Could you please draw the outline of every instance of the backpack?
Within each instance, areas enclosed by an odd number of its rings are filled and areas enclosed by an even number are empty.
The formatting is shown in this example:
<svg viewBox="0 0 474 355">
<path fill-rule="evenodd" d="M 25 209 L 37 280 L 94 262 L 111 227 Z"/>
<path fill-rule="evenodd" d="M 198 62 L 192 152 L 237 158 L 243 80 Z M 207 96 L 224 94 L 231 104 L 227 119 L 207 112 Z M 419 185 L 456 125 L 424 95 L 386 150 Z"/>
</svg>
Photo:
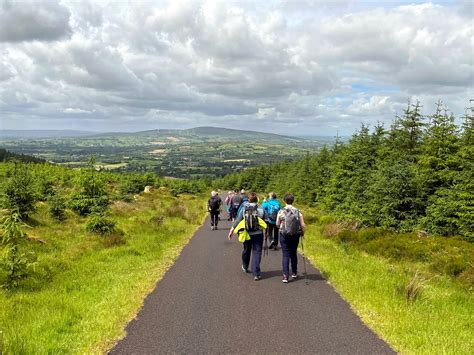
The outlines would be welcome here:
<svg viewBox="0 0 474 355">
<path fill-rule="evenodd" d="M 285 217 L 284 224 L 283 233 L 290 236 L 295 236 L 301 234 L 300 213 L 298 209 L 290 208 L 285 208 L 284 211 Z"/>
<path fill-rule="evenodd" d="M 242 199 L 240 195 L 235 195 L 234 197 L 233 195 L 231 202 L 233 207 L 237 208 L 241 205 L 242 201 Z"/>
<path fill-rule="evenodd" d="M 268 218 L 273 221 L 276 221 L 278 213 L 280 209 L 280 206 L 276 204 L 270 203 L 268 205 Z"/>
<path fill-rule="evenodd" d="M 218 197 L 216 196 L 214 197 L 212 197 L 209 201 L 209 208 L 213 211 L 219 210 L 220 206 L 220 201 Z"/>
<path fill-rule="evenodd" d="M 258 209 L 257 205 L 253 206 L 248 205 L 247 207 L 246 205 L 243 214 L 243 216 L 245 220 L 245 228 L 247 232 L 253 232 L 260 231 L 260 227 L 258 219 Z"/>
</svg>

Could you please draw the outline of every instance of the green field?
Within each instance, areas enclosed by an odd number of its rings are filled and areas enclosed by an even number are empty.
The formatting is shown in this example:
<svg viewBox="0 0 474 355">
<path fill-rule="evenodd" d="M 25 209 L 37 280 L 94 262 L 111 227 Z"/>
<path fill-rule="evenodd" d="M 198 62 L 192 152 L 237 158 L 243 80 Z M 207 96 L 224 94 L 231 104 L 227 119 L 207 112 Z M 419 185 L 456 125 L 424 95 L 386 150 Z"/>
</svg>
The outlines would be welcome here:
<svg viewBox="0 0 474 355">
<path fill-rule="evenodd" d="M 13 152 L 31 155 L 53 162 L 72 167 L 81 167 L 86 165 L 90 155 L 94 155 L 104 168 L 119 171 L 150 171 L 165 176 L 184 178 L 216 177 L 257 165 L 274 163 L 283 160 L 292 160 L 317 151 L 326 141 L 321 141 L 281 136 L 265 133 L 209 128 L 187 130 L 159 130 L 134 133 L 108 134 L 82 137 L 28 138 L 0 138 L 0 146 Z"/>
<path fill-rule="evenodd" d="M 0 289 L 0 353 L 5 354 L 85 353 L 104 352 L 119 338 L 124 335 L 124 327 L 135 315 L 145 297 L 172 264 L 203 219 L 205 212 L 203 199 L 182 195 L 179 201 L 162 190 L 139 197 L 137 201 L 132 203 L 117 201 L 111 208 L 111 215 L 118 223 L 118 228 L 126 234 L 123 238 L 103 237 L 84 231 L 85 219 L 69 213 L 66 222 L 56 222 L 48 217 L 46 203 L 40 203 L 38 210 L 32 217 L 35 227 L 27 229 L 29 250 L 36 252 L 37 258 L 35 269 L 19 288 L 9 291 Z M 165 217 L 156 219 L 157 215 Z"/>
</svg>

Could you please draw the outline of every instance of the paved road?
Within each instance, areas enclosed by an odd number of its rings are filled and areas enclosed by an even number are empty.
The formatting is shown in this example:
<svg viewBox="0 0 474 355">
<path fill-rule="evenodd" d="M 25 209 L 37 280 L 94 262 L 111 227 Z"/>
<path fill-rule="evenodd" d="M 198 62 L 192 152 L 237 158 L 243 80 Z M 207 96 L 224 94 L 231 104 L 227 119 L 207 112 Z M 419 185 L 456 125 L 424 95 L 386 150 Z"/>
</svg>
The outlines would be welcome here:
<svg viewBox="0 0 474 355">
<path fill-rule="evenodd" d="M 208 221 L 199 229 L 185 248 L 175 264 L 158 284 L 155 290 L 146 298 L 142 309 L 136 318 L 126 328 L 127 336 L 111 350 L 111 354 L 143 354 L 172 353 L 195 354 L 219 353 L 352 354 L 394 354 L 392 350 L 360 321 L 347 304 L 324 279 L 318 270 L 308 265 L 308 284 L 302 279 L 285 284 L 281 284 L 281 252 L 272 250 L 262 260 L 262 280 L 254 281 L 252 275 L 241 272 L 241 244 L 235 239 L 228 241 L 226 236 L 230 223 L 221 221 L 220 230 L 210 231 Z M 302 260 L 300 256 L 299 265 L 302 272 Z"/>
</svg>

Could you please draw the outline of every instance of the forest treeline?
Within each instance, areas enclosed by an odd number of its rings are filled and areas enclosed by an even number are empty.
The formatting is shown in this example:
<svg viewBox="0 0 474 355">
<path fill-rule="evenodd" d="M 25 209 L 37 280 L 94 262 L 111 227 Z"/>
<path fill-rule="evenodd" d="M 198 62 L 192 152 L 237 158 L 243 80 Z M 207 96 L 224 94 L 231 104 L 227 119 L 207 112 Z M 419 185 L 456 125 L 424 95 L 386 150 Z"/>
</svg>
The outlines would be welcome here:
<svg viewBox="0 0 474 355">
<path fill-rule="evenodd" d="M 46 161 L 43 159 L 27 155 L 14 153 L 2 148 L 0 148 L 0 162 L 6 161 L 10 161 L 14 160 L 26 162 L 44 163 Z"/>
<path fill-rule="evenodd" d="M 239 187 L 260 192 L 274 191 L 280 194 L 291 192 L 296 195 L 298 202 L 317 206 L 343 220 L 355 220 L 367 226 L 378 226 L 399 231 L 424 230 L 435 235 L 448 236 L 459 235 L 474 243 L 473 225 L 474 221 L 473 134 L 474 108 L 467 109 L 459 126 L 456 119 L 440 101 L 434 113 L 426 116 L 421 113 L 421 106 L 418 102 L 407 106 L 402 115 L 396 117 L 388 130 L 380 123 L 371 130 L 365 124 L 344 144 L 338 139 L 332 147 L 325 147 L 318 153 L 293 162 L 286 162 L 250 169 L 242 173 L 229 175 L 215 182 L 216 186 L 231 188 Z"/>
</svg>

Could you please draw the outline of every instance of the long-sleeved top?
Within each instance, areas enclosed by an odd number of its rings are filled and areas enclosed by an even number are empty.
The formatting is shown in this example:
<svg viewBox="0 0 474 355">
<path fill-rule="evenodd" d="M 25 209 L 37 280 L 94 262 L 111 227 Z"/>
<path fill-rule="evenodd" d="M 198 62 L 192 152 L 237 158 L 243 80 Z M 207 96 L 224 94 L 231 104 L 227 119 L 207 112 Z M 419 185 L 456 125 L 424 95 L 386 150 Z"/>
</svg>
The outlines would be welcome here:
<svg viewBox="0 0 474 355">
<path fill-rule="evenodd" d="M 276 224 L 280 229 L 282 231 L 284 230 L 285 222 L 285 210 L 290 209 L 294 210 L 294 211 L 299 213 L 299 217 L 300 225 L 302 233 L 304 233 L 306 226 L 304 220 L 303 215 L 300 210 L 296 209 L 296 208 L 289 204 L 288 203 L 285 207 L 280 210 L 277 217 Z"/>
<path fill-rule="evenodd" d="M 245 221 L 242 219 L 241 221 L 236 227 L 234 231 L 239 237 L 238 236 L 239 241 L 243 243 L 244 242 L 251 239 L 251 237 L 249 233 L 245 230 Z M 267 225 L 263 219 L 259 218 L 258 217 L 259 224 L 261 229 L 264 230 L 267 228 Z"/>
<path fill-rule="evenodd" d="M 274 224 L 276 224 L 276 219 L 277 215 L 273 218 L 271 217 L 271 213 L 274 209 L 277 213 L 282 209 L 281 205 L 279 201 L 275 199 L 271 199 L 263 202 L 262 205 L 269 223 Z"/>
</svg>

